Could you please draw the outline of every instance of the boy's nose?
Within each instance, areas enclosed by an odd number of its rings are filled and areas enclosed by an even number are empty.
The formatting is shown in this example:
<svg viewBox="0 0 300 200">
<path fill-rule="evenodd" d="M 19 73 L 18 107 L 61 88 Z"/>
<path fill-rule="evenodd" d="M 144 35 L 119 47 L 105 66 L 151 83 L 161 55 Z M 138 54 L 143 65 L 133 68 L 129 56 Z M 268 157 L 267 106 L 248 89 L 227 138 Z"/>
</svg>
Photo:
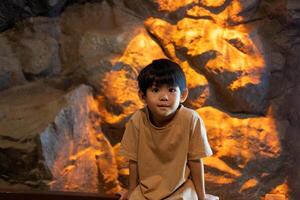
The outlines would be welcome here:
<svg viewBox="0 0 300 200">
<path fill-rule="evenodd" d="M 168 99 L 168 95 L 167 94 L 163 94 L 160 96 L 160 100 L 163 101 L 167 101 Z"/>
</svg>

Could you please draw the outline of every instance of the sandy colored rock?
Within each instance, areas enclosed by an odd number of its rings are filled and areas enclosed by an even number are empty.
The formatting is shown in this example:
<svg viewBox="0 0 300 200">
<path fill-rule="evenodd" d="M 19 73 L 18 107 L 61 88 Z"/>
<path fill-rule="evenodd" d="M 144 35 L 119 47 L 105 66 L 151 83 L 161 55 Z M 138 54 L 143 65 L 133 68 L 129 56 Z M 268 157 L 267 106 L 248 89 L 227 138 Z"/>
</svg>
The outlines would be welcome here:
<svg viewBox="0 0 300 200">
<path fill-rule="evenodd" d="M 38 83 L 34 83 L 32 84 L 15 87 L 1 92 L 0 107 L 1 118 L 0 123 L 0 136 L 1 134 L 0 147 L 1 157 L 7 161 L 1 163 L 2 178 L 5 178 L 19 182 L 32 181 L 41 181 L 52 178 L 45 165 L 43 156 L 41 153 L 41 146 L 39 140 L 39 135 L 51 121 L 64 104 L 64 100 L 61 97 L 63 92 Z M 41 182 L 40 185 L 46 185 Z"/>
<path fill-rule="evenodd" d="M 58 54 L 59 53 L 58 48 L 58 44 L 56 40 L 45 35 L 40 38 L 24 38 L 20 40 L 20 45 L 17 49 L 22 65 L 23 72 L 28 74 L 35 75 L 43 75 L 43 76 L 59 74 L 60 70 L 60 62 Z"/>
<path fill-rule="evenodd" d="M 1 137 L 0 144 L 0 155 L 7 161 L 0 164 L 0 168 L 2 172 L 1 177 L 18 183 L 41 188 L 49 188 L 50 190 L 71 191 L 81 191 L 111 193 L 118 191 L 119 187 L 117 178 L 118 174 L 114 153 L 112 147 L 103 135 L 99 126 L 100 119 L 96 104 L 91 94 L 92 90 L 88 87 L 83 85 L 67 93 L 63 91 L 48 87 L 42 83 L 32 83 L 25 86 L 21 86 L 1 92 L 0 109 L 1 113 L 0 130 Z"/>
<path fill-rule="evenodd" d="M 75 5 L 68 7 L 61 17 L 60 24 L 62 32 L 64 33 L 61 39 L 61 56 L 64 68 L 76 68 L 80 66 L 87 69 L 96 66 L 105 69 L 105 66 L 101 66 L 101 62 L 105 61 L 110 61 L 116 57 L 123 53 L 131 39 L 135 36 L 137 27 L 142 24 L 141 20 L 116 7 L 109 4 L 105 1 L 101 3 L 93 3 L 95 4 L 88 3 L 81 5 Z"/>
</svg>

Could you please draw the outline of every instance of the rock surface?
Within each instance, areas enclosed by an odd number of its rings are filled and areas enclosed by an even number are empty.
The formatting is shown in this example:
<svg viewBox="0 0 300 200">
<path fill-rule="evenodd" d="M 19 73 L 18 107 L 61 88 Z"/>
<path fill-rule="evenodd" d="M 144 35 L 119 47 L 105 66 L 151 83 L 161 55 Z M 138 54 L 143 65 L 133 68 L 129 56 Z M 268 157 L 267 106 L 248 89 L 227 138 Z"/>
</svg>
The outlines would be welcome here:
<svg viewBox="0 0 300 200">
<path fill-rule="evenodd" d="M 282 136 L 278 134 L 284 134 L 286 123 L 277 121 L 270 117 L 248 117 L 244 115 L 235 116 L 231 116 L 221 111 L 211 107 L 204 107 L 196 110 L 204 119 L 207 129 L 208 137 L 214 153 L 214 157 L 209 157 L 204 159 L 206 167 L 206 182 L 209 186 L 213 185 L 214 189 L 219 191 L 218 195 L 223 199 L 255 199 L 276 186 L 284 181 L 283 177 L 278 176 L 279 173 L 283 173 L 281 168 L 284 162 L 282 154 L 282 149 L 280 139 Z M 259 185 L 264 185 L 263 189 Z"/>
<path fill-rule="evenodd" d="M 26 81 L 23 73 L 22 72 L 21 64 L 17 58 L 16 54 L 13 50 L 12 46 L 11 46 L 9 41 L 5 36 L 1 35 L 0 36 L 0 41 L 1 45 L 0 52 L 0 61 L 1 65 L 0 70 L 0 91 L 16 85 L 24 84 Z"/>
<path fill-rule="evenodd" d="M 63 0 L 59 1 L 55 0 L 38 0 L 28 1 L 24 0 L 12 1 L 8 0 L 4 0 L 0 2 L 0 31 L 2 31 L 12 26 L 18 21 L 28 17 L 40 15 L 45 15 L 54 16 L 59 14 L 63 8 L 67 1 L 68 0 Z"/>
<path fill-rule="evenodd" d="M 17 182 L 27 182 L 48 180 L 52 177 L 47 167 L 41 151 L 40 134 L 54 118 L 57 113 L 65 103 L 62 97 L 62 92 L 58 90 L 47 87 L 44 85 L 34 83 L 24 86 L 20 86 L 1 92 L 0 108 L 1 114 L 0 126 L 1 144 L 1 160 L 6 160 L 6 162 L 1 162 L 1 178 Z"/>
<path fill-rule="evenodd" d="M 266 95 L 268 91 L 268 78 L 265 65 L 262 56 L 247 34 L 240 31 L 228 28 L 222 31 L 223 27 L 212 21 L 199 19 L 200 20 L 185 18 L 178 22 L 176 26 L 170 24 L 163 20 L 153 18 L 146 21 L 146 27 L 160 42 L 166 51 L 175 57 L 175 54 L 179 54 L 189 61 L 192 67 L 197 71 L 204 74 L 218 90 L 219 95 L 226 103 L 226 108 L 233 112 L 241 112 L 257 114 L 265 113 L 268 103 L 266 99 Z M 215 42 L 210 42 L 213 37 Z M 165 37 L 167 31 L 169 36 Z"/>
<path fill-rule="evenodd" d="M 117 178 L 118 172 L 113 150 L 112 147 L 101 131 L 99 125 L 99 115 L 95 101 L 92 96 L 91 88 L 83 85 L 67 93 L 61 90 L 55 89 L 40 83 L 33 83 L 29 85 L 16 87 L 0 93 L 2 97 L 0 102 L 1 118 L 0 128 L 1 140 L 1 158 L 8 162 L 0 162 L 1 178 L 7 180 L 35 187 L 47 188 L 51 190 L 96 192 L 113 193 L 119 191 L 119 186 Z M 17 125 L 14 120 L 18 120 Z"/>
<path fill-rule="evenodd" d="M 262 199 L 267 196 L 283 196 L 293 199 L 299 199 L 300 174 L 297 167 L 300 163 L 299 141 L 299 90 L 300 60 L 298 2 L 293 0 L 280 1 L 199 1 L 121 0 L 31 1 L 4 1 L 0 1 L 0 79 L 0 163 L 1 175 L 0 186 L 4 181 L 11 187 L 24 187 L 44 189 L 99 192 L 115 192 L 119 186 L 117 175 L 123 180 L 128 174 L 126 164 L 118 154 L 119 143 L 127 120 L 135 110 L 143 106 L 137 95 L 136 76 L 140 70 L 154 59 L 168 57 L 178 62 L 186 73 L 190 93 L 185 105 L 198 110 L 205 120 L 210 140 L 216 156 L 206 160 L 207 191 L 224 199 Z M 94 89 L 89 88 L 80 84 L 87 84 Z"/>
</svg>

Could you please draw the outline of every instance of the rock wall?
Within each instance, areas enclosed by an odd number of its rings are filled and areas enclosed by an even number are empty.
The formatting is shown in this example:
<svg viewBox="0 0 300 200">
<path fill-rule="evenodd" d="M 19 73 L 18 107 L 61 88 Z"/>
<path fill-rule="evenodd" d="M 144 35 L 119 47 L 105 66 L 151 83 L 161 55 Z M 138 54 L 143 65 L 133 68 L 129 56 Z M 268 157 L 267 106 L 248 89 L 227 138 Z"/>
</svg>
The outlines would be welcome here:
<svg viewBox="0 0 300 200">
<path fill-rule="evenodd" d="M 158 1 L 131 0 L 115 1 L 102 0 L 84 1 L 0 1 L 0 99 L 0 186 L 36 189 L 115 193 L 124 183 L 128 173 L 123 158 L 118 155 L 119 142 L 122 136 L 126 122 L 133 112 L 144 105 L 138 100 L 136 78 L 139 71 L 154 59 L 167 57 L 178 62 L 186 73 L 190 93 L 185 105 L 198 111 L 206 123 L 209 140 L 215 153 L 213 157 L 205 159 L 207 191 L 224 199 L 263 199 L 267 194 L 282 195 L 290 199 L 299 199 L 300 174 L 296 167 L 300 163 L 299 132 L 300 109 L 298 101 L 300 91 L 299 28 L 300 23 L 299 4 L 294 0 L 278 1 Z"/>
<path fill-rule="evenodd" d="M 108 140 L 104 136 L 99 125 L 99 113 L 97 107 L 97 102 L 93 99 L 91 87 L 83 85 L 79 86 L 75 89 L 65 91 L 53 88 L 47 84 L 40 82 L 34 82 L 22 86 L 18 86 L 1 92 L 1 143 L 1 178 L 7 181 L 6 187 L 10 187 L 15 184 L 24 184 L 33 188 L 52 190 L 92 192 L 113 193 L 119 190 L 118 173 L 114 151 Z"/>
</svg>

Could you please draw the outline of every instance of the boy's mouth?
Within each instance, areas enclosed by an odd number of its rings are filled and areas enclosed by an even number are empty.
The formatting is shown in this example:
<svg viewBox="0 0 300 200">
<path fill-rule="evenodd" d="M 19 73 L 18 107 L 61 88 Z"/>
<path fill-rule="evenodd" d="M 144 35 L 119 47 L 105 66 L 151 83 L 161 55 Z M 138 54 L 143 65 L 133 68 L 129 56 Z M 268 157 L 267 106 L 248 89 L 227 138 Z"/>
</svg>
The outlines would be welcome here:
<svg viewBox="0 0 300 200">
<path fill-rule="evenodd" d="M 170 105 L 164 104 L 159 104 L 158 107 L 164 108 L 167 107 L 165 108 L 170 107 Z"/>
</svg>

